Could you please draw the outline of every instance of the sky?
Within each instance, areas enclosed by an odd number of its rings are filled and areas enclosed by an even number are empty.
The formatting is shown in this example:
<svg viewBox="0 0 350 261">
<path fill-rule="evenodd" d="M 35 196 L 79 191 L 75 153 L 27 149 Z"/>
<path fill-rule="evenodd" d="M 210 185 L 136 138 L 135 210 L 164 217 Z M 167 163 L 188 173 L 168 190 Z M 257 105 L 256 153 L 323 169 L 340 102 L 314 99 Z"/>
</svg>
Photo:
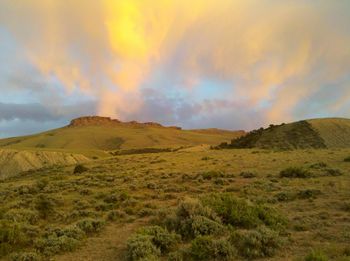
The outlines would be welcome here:
<svg viewBox="0 0 350 261">
<path fill-rule="evenodd" d="M 346 0 L 179 0 L 25 0 L 0 0 L 0 138 L 33 133 L 65 125 L 73 118 L 86 115 L 108 116 L 122 120 L 152 121 L 189 128 L 205 128 L 209 127 L 250 130 L 257 127 L 308 118 L 329 117 L 350 117 L 350 1 Z"/>
</svg>

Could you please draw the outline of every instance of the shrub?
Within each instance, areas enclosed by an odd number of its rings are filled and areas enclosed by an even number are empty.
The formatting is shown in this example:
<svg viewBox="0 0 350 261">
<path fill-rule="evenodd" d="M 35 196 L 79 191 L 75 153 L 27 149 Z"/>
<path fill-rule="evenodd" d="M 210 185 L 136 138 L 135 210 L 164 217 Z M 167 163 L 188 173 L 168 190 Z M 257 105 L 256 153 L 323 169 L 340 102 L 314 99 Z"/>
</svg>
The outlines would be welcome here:
<svg viewBox="0 0 350 261">
<path fill-rule="evenodd" d="M 111 221 L 115 221 L 119 219 L 125 218 L 126 217 L 126 213 L 120 210 L 113 210 L 109 212 L 107 216 L 107 220 Z"/>
<path fill-rule="evenodd" d="M 37 187 L 39 191 L 41 191 L 45 189 L 49 183 L 47 179 L 40 179 L 42 180 L 38 180 L 36 183 L 36 187 Z"/>
<path fill-rule="evenodd" d="M 253 228 L 259 225 L 264 224 L 273 228 L 278 229 L 282 228 L 286 224 L 286 220 L 273 209 L 267 207 L 263 205 L 254 205 L 244 200 L 239 199 L 228 193 L 224 193 L 220 194 L 213 194 L 206 197 L 202 199 L 203 204 L 209 207 L 215 211 L 222 220 L 224 224 L 227 224 L 244 228 Z"/>
<path fill-rule="evenodd" d="M 87 234 L 91 234 L 96 233 L 101 231 L 105 224 L 105 223 L 103 220 L 87 218 L 87 219 L 82 220 L 77 223 L 77 227 L 79 228 Z"/>
<path fill-rule="evenodd" d="M 54 212 L 55 202 L 50 198 L 43 194 L 40 194 L 36 199 L 35 203 L 35 207 L 41 217 L 45 219 L 49 216 Z"/>
<path fill-rule="evenodd" d="M 208 207 L 204 207 L 199 201 L 191 199 L 187 199 L 181 202 L 176 211 L 175 215 L 169 216 L 165 219 L 165 224 L 169 230 L 174 230 L 185 238 L 188 239 L 194 238 L 195 236 L 205 234 L 211 233 L 215 233 L 219 232 L 222 228 L 221 221 L 215 213 Z"/>
<path fill-rule="evenodd" d="M 225 229 L 225 228 L 222 224 L 217 221 L 212 220 L 206 217 L 200 216 L 194 216 L 190 221 L 190 230 L 192 234 L 193 238 L 194 237 L 201 235 L 218 235 L 222 233 Z"/>
<path fill-rule="evenodd" d="M 127 259 L 131 261 L 148 260 L 157 260 L 157 257 L 160 256 L 160 251 L 152 242 L 152 236 L 137 234 L 133 236 L 127 241 Z"/>
<path fill-rule="evenodd" d="M 330 260 L 328 258 L 323 252 L 319 251 L 312 250 L 305 258 L 304 260 L 307 261 L 326 261 Z"/>
<path fill-rule="evenodd" d="M 151 240 L 152 243 L 160 250 L 162 254 L 166 253 L 170 250 L 173 249 L 180 239 L 179 235 L 178 235 L 174 233 L 170 233 L 165 229 L 159 226 L 151 226 L 141 229 L 138 233 L 138 234 L 150 236 Z"/>
<path fill-rule="evenodd" d="M 236 247 L 241 255 L 248 258 L 272 257 L 280 247 L 281 247 L 282 243 L 277 233 L 270 229 L 266 227 L 261 227 L 257 230 L 241 232 L 236 232 L 231 236 L 230 240 Z"/>
<path fill-rule="evenodd" d="M 210 172 L 201 173 L 201 175 L 203 178 L 203 179 L 207 180 L 211 180 L 211 179 L 223 177 L 225 175 L 221 172 L 217 171 L 208 171 Z"/>
<path fill-rule="evenodd" d="M 243 172 L 239 175 L 242 177 L 247 179 L 256 177 L 256 174 L 252 172 Z"/>
<path fill-rule="evenodd" d="M 308 178 L 312 176 L 310 172 L 308 170 L 298 167 L 290 167 L 286 169 L 281 171 L 280 173 L 280 177 L 293 178 Z"/>
<path fill-rule="evenodd" d="M 308 190 L 305 190 L 298 192 L 298 198 L 303 199 L 310 199 L 315 198 L 322 193 L 321 192 L 320 190 L 310 189 L 306 189 Z"/>
<path fill-rule="evenodd" d="M 25 225 L 26 224 L 17 223 L 13 223 L 6 221 L 1 221 L 0 224 L 0 256 L 5 255 L 9 253 L 14 249 L 18 247 L 24 246 L 32 242 L 32 236 L 34 236 L 37 232 L 33 227 Z"/>
<path fill-rule="evenodd" d="M 329 168 L 325 170 L 325 176 L 341 176 L 342 174 L 342 173 L 339 169 L 335 169 Z"/>
<path fill-rule="evenodd" d="M 322 162 L 318 162 L 318 163 L 313 164 L 309 167 L 311 168 L 316 169 L 322 169 L 327 167 L 328 165 L 326 163 Z"/>
<path fill-rule="evenodd" d="M 295 199 L 296 197 L 297 196 L 293 193 L 289 192 L 279 192 L 281 193 L 277 193 L 275 196 L 276 199 L 281 202 L 291 201 Z"/>
<path fill-rule="evenodd" d="M 23 223 L 28 223 L 32 225 L 34 225 L 38 220 L 38 213 L 35 211 L 30 210 L 26 209 L 11 209 L 5 213 L 3 218 L 9 221 L 14 223 L 18 222 Z"/>
<path fill-rule="evenodd" d="M 88 171 L 89 169 L 86 167 L 80 164 L 79 164 L 75 166 L 73 173 L 76 174 L 80 174 Z"/>
<path fill-rule="evenodd" d="M 196 238 L 191 242 L 190 255 L 195 260 L 214 260 L 212 259 L 221 260 L 230 260 L 234 256 L 236 252 L 234 247 L 226 240 L 222 239 L 215 239 L 210 236 L 200 236 Z"/>
<path fill-rule="evenodd" d="M 344 160 L 344 162 L 350 162 L 350 155 L 348 158 L 347 156 Z"/>
<path fill-rule="evenodd" d="M 15 253 L 10 256 L 11 261 L 37 261 L 41 260 L 41 258 L 37 253 L 33 252 L 24 252 L 22 253 Z"/>
<path fill-rule="evenodd" d="M 184 259 L 184 255 L 183 251 L 176 251 L 169 253 L 167 260 L 170 261 L 183 261 Z"/>
<path fill-rule="evenodd" d="M 52 255 L 75 250 L 79 245 L 84 235 L 83 231 L 76 227 L 70 227 L 63 229 L 56 229 L 50 230 L 45 233 L 43 237 L 37 240 L 35 244 L 37 249 L 45 256 L 50 256 Z"/>
</svg>

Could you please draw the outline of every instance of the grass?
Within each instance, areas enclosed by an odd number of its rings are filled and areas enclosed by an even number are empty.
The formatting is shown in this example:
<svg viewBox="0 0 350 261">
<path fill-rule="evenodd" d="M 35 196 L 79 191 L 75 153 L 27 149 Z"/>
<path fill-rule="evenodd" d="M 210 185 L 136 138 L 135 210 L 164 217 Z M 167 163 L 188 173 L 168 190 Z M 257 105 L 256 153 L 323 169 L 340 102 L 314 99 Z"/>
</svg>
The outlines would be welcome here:
<svg viewBox="0 0 350 261">
<path fill-rule="evenodd" d="M 146 126 L 132 126 L 125 124 L 114 126 L 102 126 L 66 127 L 53 130 L 35 135 L 0 140 L 0 148 L 23 150 L 23 149 L 36 150 L 50 150 L 82 154 L 92 158 L 94 156 L 105 157 L 109 155 L 102 151 L 119 150 L 119 149 L 132 151 L 137 149 L 150 148 L 172 148 L 182 146 L 191 146 L 203 144 L 215 145 L 223 141 L 228 141 L 233 137 L 241 136 L 243 132 L 225 131 L 211 129 L 205 130 L 180 130 L 169 128 L 165 128 Z"/>
<path fill-rule="evenodd" d="M 167 260 L 205 260 L 209 258 L 221 260 L 244 260 L 258 258 L 278 260 L 294 259 L 299 260 L 323 260 L 309 258 L 311 249 L 322 249 L 330 260 L 343 260 L 350 235 L 349 208 L 350 165 L 343 160 L 350 154 L 350 149 L 281 151 L 231 150 L 182 150 L 171 152 L 122 155 L 97 159 L 83 164 L 88 170 L 80 175 L 73 174 L 75 166 L 45 168 L 26 175 L 9 178 L 0 182 L 0 220 L 1 260 L 29 260 L 27 258 L 53 258 L 59 261 L 86 259 L 99 260 L 137 260 L 147 256 L 148 260 L 163 258 Z M 313 178 L 279 178 L 280 173 L 292 166 L 314 173 Z M 327 169 L 338 169 L 343 175 L 328 174 Z M 292 171 L 292 177 L 301 176 Z M 240 173 L 254 173 L 250 175 Z"/>
</svg>

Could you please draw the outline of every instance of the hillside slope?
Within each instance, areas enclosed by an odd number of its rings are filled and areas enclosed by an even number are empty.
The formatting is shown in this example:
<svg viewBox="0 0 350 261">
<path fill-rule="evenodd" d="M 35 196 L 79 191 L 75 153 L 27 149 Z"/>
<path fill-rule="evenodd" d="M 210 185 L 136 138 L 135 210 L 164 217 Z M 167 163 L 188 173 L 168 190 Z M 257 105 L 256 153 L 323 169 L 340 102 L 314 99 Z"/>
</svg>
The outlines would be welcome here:
<svg viewBox="0 0 350 261">
<path fill-rule="evenodd" d="M 319 148 L 345 148 L 350 147 L 350 119 L 330 118 L 325 119 L 316 119 L 300 121 L 287 124 L 275 125 L 270 125 L 267 129 L 262 128 L 253 131 L 237 139 L 233 139 L 230 144 L 221 144 L 220 147 L 233 148 L 252 148 L 275 149 L 296 149 Z"/>
<path fill-rule="evenodd" d="M 156 123 L 145 123 L 129 122 L 125 123 L 105 117 L 84 117 L 73 120 L 70 125 L 65 127 L 30 136 L 19 137 L 0 140 L 0 148 L 24 149 L 55 150 L 71 151 L 79 153 L 84 153 L 89 150 L 101 150 L 105 151 L 121 149 L 128 149 L 152 147 L 169 147 L 195 145 L 204 144 L 215 145 L 221 142 L 228 141 L 236 137 L 240 136 L 245 132 L 239 131 L 225 131 L 216 129 L 200 130 L 183 130 L 178 127 L 165 127 Z"/>
<path fill-rule="evenodd" d="M 6 178 L 13 176 L 26 171 L 39 169 L 45 167 L 50 167 L 56 165 L 71 165 L 88 161 L 88 158 L 82 155 L 76 154 L 65 153 L 57 152 L 24 151 L 8 150 L 0 150 L 0 180 Z"/>
</svg>

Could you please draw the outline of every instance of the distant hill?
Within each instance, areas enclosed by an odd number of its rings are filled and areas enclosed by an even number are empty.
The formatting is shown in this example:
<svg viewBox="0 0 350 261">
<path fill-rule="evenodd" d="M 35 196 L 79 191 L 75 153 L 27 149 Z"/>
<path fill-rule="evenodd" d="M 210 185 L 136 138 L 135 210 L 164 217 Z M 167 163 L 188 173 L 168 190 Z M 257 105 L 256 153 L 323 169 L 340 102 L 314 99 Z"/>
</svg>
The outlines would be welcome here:
<svg viewBox="0 0 350 261">
<path fill-rule="evenodd" d="M 261 128 L 250 132 L 243 136 L 232 140 L 231 143 L 223 143 L 218 147 L 227 148 L 252 148 L 275 149 L 295 149 L 318 148 L 346 148 L 350 147 L 350 119 L 336 118 L 326 118 L 324 119 L 316 119 L 299 121 L 287 124 L 275 125 L 271 125 L 267 128 Z"/>
<path fill-rule="evenodd" d="M 34 135 L 4 139 L 0 140 L 0 149 L 12 149 L 49 150 L 79 153 L 86 155 L 93 155 L 97 151 L 108 151 L 122 149 L 155 148 L 160 148 L 182 146 L 191 146 L 203 144 L 215 145 L 221 142 L 229 141 L 244 134 L 244 131 L 226 131 L 217 129 L 199 130 L 183 130 L 179 127 L 173 126 L 169 127 L 165 127 L 157 123 L 149 122 L 144 123 L 132 122 L 123 122 L 106 117 L 90 116 L 92 117 L 83 117 L 72 120 L 68 126 L 61 128 Z"/>
</svg>

